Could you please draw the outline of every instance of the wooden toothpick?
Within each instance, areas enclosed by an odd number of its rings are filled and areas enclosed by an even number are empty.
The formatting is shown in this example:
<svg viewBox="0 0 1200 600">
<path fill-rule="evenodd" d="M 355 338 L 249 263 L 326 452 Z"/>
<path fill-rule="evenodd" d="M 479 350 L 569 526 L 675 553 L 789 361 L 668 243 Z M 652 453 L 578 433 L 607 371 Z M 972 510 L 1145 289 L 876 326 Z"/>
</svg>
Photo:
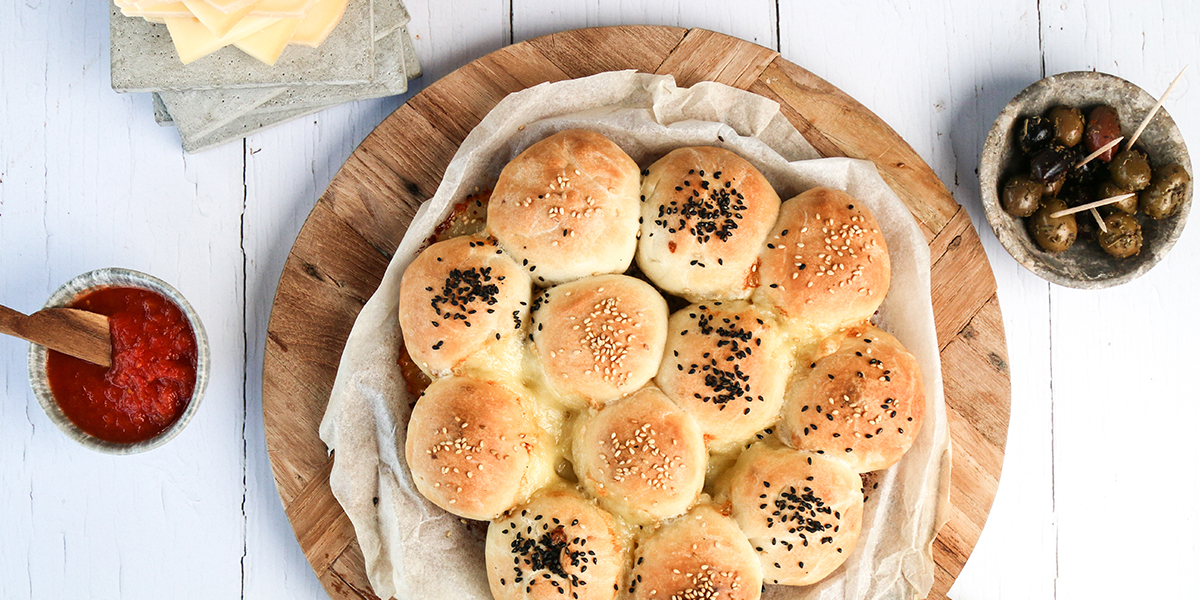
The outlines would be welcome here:
<svg viewBox="0 0 1200 600">
<path fill-rule="evenodd" d="M 1126 147 L 1127 149 L 1132 148 L 1134 144 L 1152 119 L 1181 79 L 1188 67 L 1186 64 L 1168 87 L 1161 97 L 1151 109 L 1134 133 L 1131 137 Z"/>
<path fill-rule="evenodd" d="M 1090 208 L 1089 210 L 1092 215 L 1095 219 L 1098 225 L 1102 232 L 1107 232 L 1107 228 L 1105 224 L 1103 219 L 1095 208 Z"/>
<path fill-rule="evenodd" d="M 1050 214 L 1050 218 L 1056 218 L 1115 203 L 1128 198 L 1136 196 L 1136 193 L 1126 193 L 1082 205 L 1072 208 L 1061 210 Z"/>
<path fill-rule="evenodd" d="M 1075 168 L 1079 168 L 1101 155 L 1121 142 L 1125 138 L 1121 136 L 1114 139 L 1102 146 L 1092 153 L 1087 156 L 1074 166 Z"/>
</svg>

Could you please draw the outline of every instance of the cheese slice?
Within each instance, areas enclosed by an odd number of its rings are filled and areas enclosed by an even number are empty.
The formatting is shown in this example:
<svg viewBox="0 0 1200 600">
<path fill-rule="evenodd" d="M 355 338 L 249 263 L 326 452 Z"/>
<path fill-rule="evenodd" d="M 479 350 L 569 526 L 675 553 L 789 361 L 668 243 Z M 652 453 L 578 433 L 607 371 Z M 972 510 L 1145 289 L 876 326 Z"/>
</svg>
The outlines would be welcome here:
<svg viewBox="0 0 1200 600">
<path fill-rule="evenodd" d="M 205 3 L 218 10 L 225 13 L 235 12 L 253 4 L 257 0 L 205 0 Z"/>
<path fill-rule="evenodd" d="M 264 16 L 294 18 L 301 18 L 305 16 L 309 7 L 317 0 L 259 0 L 251 13 L 251 16 Z"/>
<path fill-rule="evenodd" d="M 203 0 L 181 0 L 199 21 L 211 30 L 216 36 L 223 36 L 229 33 L 236 24 L 248 16 L 257 2 L 251 4 L 236 11 L 226 13 L 216 9 L 209 5 Z"/>
<path fill-rule="evenodd" d="M 250 35 L 234 43 L 239 49 L 266 64 L 274 65 L 300 24 L 301 18 L 286 18 L 256 33 Z"/>
<path fill-rule="evenodd" d="M 348 0 L 318 0 L 308 7 L 308 11 L 292 38 L 291 43 L 305 46 L 316 47 L 320 45 L 336 27 L 340 21 L 348 4 Z"/>
<path fill-rule="evenodd" d="M 198 20 L 193 18 L 168 17 L 163 19 L 168 28 L 177 52 L 182 62 L 187 64 L 277 23 L 279 18 L 251 17 L 240 20 L 225 36 L 218 36 Z"/>
<path fill-rule="evenodd" d="M 134 17 L 154 17 L 158 18 L 169 17 L 189 17 L 193 16 L 191 12 L 186 5 L 178 1 L 153 1 L 136 4 L 118 2 L 118 6 L 122 8 L 122 12 L 125 16 Z M 120 6 L 124 3 L 128 6 Z"/>
</svg>

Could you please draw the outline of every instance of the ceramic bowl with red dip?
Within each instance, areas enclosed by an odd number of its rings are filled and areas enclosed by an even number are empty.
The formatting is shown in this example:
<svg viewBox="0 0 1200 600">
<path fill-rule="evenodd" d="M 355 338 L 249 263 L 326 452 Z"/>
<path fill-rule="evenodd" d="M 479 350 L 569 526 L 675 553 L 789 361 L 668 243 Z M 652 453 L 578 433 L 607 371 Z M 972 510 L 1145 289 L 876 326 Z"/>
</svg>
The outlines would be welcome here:
<svg viewBox="0 0 1200 600">
<path fill-rule="evenodd" d="M 61 286 L 47 301 L 44 308 L 77 308 L 109 316 L 113 350 L 112 367 L 103 367 L 31 343 L 29 354 L 29 371 L 32 388 L 46 414 L 68 437 L 93 450 L 114 454 L 133 454 L 156 448 L 177 436 L 195 414 L 208 381 L 210 359 L 207 336 L 196 312 L 182 295 L 170 285 L 145 273 L 119 268 L 104 268 L 79 275 Z"/>
</svg>

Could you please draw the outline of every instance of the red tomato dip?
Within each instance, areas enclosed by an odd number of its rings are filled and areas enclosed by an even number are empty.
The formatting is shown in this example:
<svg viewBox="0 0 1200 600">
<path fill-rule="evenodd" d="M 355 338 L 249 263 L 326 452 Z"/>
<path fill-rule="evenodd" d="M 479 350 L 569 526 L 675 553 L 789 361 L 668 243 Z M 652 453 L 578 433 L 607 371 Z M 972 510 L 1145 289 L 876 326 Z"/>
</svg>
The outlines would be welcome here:
<svg viewBox="0 0 1200 600">
<path fill-rule="evenodd" d="M 156 292 L 134 288 L 112 287 L 89 292 L 69 306 L 109 316 L 113 350 L 112 368 L 106 368 L 54 351 L 48 351 L 47 369 L 50 388 L 63 413 L 82 430 L 102 440 L 119 443 L 133 443 L 153 438 L 174 423 L 186 409 L 195 387 L 197 359 L 197 339 L 183 312 L 166 297 Z"/>
</svg>

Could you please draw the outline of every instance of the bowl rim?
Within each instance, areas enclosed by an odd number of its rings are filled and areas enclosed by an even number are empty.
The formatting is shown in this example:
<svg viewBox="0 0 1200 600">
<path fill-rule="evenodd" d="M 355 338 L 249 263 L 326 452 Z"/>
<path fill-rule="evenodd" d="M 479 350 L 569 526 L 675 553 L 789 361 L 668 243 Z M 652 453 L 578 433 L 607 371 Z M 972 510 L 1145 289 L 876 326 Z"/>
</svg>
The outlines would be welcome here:
<svg viewBox="0 0 1200 600">
<path fill-rule="evenodd" d="M 146 273 L 119 267 L 106 267 L 83 273 L 67 281 L 51 294 L 42 308 L 61 308 L 88 292 L 107 287 L 132 287 L 160 293 L 178 306 L 184 314 L 192 328 L 197 345 L 196 382 L 187 407 L 175 422 L 154 437 L 139 442 L 121 443 L 102 440 L 82 430 L 65 416 L 50 390 L 46 368 L 48 351 L 44 346 L 31 343 L 28 354 L 29 380 L 40 405 L 47 416 L 65 436 L 85 447 L 98 452 L 119 455 L 137 454 L 159 447 L 177 436 L 192 419 L 197 411 L 208 383 L 211 360 L 207 334 L 196 311 L 181 293 L 169 284 Z"/>
<path fill-rule="evenodd" d="M 1091 279 L 1070 277 L 1049 266 L 1039 257 L 1006 235 L 1001 235 L 1001 227 L 997 220 L 1001 218 L 1012 218 L 1001 207 L 996 185 L 1003 174 L 1003 165 L 999 164 L 1004 150 L 1005 133 L 1020 116 L 1020 109 L 1028 99 L 1057 84 L 1082 80 L 1111 80 L 1125 85 L 1153 103 L 1158 100 L 1139 86 L 1118 76 L 1098 71 L 1068 71 L 1045 77 L 1027 86 L 1004 106 L 990 128 L 981 150 L 979 166 L 979 179 L 981 198 L 988 224 L 1005 250 L 1023 267 L 1043 279 L 1061 286 L 1079 289 L 1102 289 L 1125 284 L 1143 275 L 1159 263 L 1173 247 L 1185 228 L 1194 190 L 1194 177 L 1181 211 L 1170 218 L 1175 222 L 1152 258 L 1135 269 L 1112 277 Z M 1162 106 L 1153 120 L 1165 119 L 1167 129 L 1179 135 L 1182 162 L 1188 173 L 1192 174 L 1190 157 L 1182 133 L 1166 108 Z M 988 161 L 989 154 L 995 156 L 995 160 Z M 985 181 L 994 181 L 992 186 Z"/>
</svg>

